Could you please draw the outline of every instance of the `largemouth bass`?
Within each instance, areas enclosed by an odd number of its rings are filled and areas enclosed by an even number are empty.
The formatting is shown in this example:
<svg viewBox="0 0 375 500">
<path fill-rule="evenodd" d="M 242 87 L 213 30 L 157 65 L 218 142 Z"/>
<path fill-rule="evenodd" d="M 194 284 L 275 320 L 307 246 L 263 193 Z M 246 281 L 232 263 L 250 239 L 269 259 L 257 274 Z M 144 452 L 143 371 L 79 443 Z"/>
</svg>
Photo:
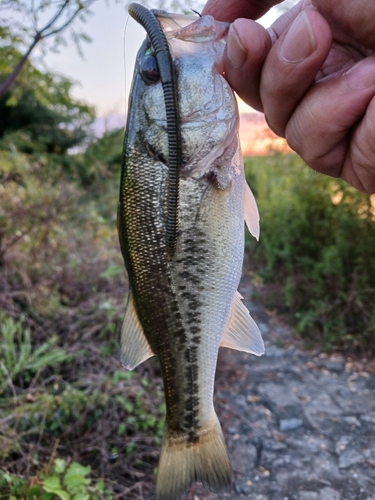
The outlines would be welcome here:
<svg viewBox="0 0 375 500">
<path fill-rule="evenodd" d="M 239 119 L 235 98 L 220 69 L 229 24 L 217 22 L 211 17 L 185 16 L 158 11 L 150 11 L 137 4 L 131 4 L 128 12 L 146 28 L 148 36 L 138 52 L 132 86 L 125 137 L 118 217 L 119 238 L 130 283 L 128 303 L 121 335 L 121 361 L 126 368 L 132 369 L 151 356 L 157 355 L 161 365 L 166 401 L 166 423 L 157 475 L 156 496 L 157 500 L 175 500 L 195 481 L 200 481 L 212 491 L 228 489 L 231 483 L 231 467 L 221 428 L 213 404 L 214 380 L 219 347 L 224 346 L 260 355 L 265 351 L 259 330 L 243 303 L 237 289 L 241 274 L 244 246 L 244 218 L 250 231 L 257 238 L 259 234 L 259 216 L 254 198 L 245 181 L 238 135 Z"/>
</svg>

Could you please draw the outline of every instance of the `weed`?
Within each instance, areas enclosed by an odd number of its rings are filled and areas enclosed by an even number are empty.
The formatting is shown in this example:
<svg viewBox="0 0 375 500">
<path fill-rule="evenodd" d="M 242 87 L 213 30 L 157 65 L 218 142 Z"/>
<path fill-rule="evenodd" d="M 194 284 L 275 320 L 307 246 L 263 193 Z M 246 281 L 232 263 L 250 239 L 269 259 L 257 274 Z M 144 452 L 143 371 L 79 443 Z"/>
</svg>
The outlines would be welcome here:
<svg viewBox="0 0 375 500">
<path fill-rule="evenodd" d="M 275 282 L 279 284 L 278 291 L 267 300 L 280 310 L 288 313 L 293 320 L 297 330 L 309 341 L 318 342 L 324 350 L 343 348 L 359 348 L 369 350 L 374 343 L 373 296 L 375 289 L 375 221 L 374 198 L 359 192 L 342 181 L 317 174 L 310 169 L 295 155 L 276 155 L 271 157 L 247 159 L 245 166 L 248 179 L 255 193 L 261 216 L 261 236 L 259 244 L 248 243 L 256 270 L 266 282 Z"/>
<path fill-rule="evenodd" d="M 29 478 L 25 478 L 5 472 L 0 471 L 0 498 L 6 498 L 10 500 L 53 500 L 57 498 L 64 500 L 98 500 L 102 499 L 111 500 L 114 498 L 112 492 L 106 488 L 102 480 L 94 481 L 88 477 L 91 471 L 90 465 L 85 467 L 76 462 L 69 463 L 65 459 L 56 458 L 53 462 L 51 466 L 49 464 L 40 471 L 33 477 Z"/>
<path fill-rule="evenodd" d="M 57 340 L 57 336 L 51 337 L 49 341 L 38 346 L 33 346 L 31 340 L 31 333 L 29 328 L 25 328 L 22 321 L 15 322 L 12 318 L 0 315 L 0 394 L 4 391 L 7 386 L 12 386 L 14 381 L 21 376 L 25 382 L 29 382 L 32 376 L 48 367 L 54 366 L 70 359 L 70 356 L 63 350 L 56 347 Z"/>
</svg>

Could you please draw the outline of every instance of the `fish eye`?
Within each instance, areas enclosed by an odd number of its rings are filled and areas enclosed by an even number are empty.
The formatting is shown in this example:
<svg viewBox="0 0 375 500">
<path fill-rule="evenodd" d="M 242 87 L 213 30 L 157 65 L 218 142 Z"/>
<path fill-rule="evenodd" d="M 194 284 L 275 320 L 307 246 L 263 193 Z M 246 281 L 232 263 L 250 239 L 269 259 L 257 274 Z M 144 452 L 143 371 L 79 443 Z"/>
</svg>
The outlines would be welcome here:
<svg viewBox="0 0 375 500">
<path fill-rule="evenodd" d="M 150 54 L 151 55 L 146 55 L 143 59 L 141 63 L 140 70 L 140 74 L 144 82 L 148 85 L 157 83 L 160 79 L 160 75 L 159 70 L 155 56 Z"/>
</svg>

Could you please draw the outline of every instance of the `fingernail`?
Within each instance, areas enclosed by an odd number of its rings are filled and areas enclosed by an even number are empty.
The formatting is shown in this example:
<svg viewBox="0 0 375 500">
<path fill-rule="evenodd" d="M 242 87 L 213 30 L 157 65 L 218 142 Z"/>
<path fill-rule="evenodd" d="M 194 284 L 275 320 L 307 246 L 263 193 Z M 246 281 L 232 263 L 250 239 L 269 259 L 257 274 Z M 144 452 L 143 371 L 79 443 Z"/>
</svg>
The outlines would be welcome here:
<svg viewBox="0 0 375 500">
<path fill-rule="evenodd" d="M 356 90 L 364 89 L 371 86 L 375 85 L 375 58 L 369 58 L 359 62 L 354 66 L 345 74 L 347 83 L 351 89 Z"/>
<path fill-rule="evenodd" d="M 312 54 L 316 48 L 316 43 L 315 36 L 308 17 L 305 11 L 302 11 L 293 22 L 282 43 L 281 50 L 281 55 L 285 61 L 295 63 L 300 62 Z"/>
<path fill-rule="evenodd" d="M 233 24 L 231 24 L 228 34 L 227 43 L 227 55 L 231 63 L 234 68 L 240 68 L 245 61 L 247 57 L 247 51 L 243 46 L 238 36 Z"/>
</svg>

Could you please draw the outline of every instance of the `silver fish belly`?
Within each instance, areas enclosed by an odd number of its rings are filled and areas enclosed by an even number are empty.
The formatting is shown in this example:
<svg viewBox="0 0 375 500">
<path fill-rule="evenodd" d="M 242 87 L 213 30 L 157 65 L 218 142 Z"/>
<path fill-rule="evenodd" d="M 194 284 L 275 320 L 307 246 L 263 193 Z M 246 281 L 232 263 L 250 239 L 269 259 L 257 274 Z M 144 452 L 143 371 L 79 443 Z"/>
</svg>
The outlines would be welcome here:
<svg viewBox="0 0 375 500">
<path fill-rule="evenodd" d="M 255 201 L 245 181 L 238 135 L 238 113 L 233 92 L 217 69 L 222 55 L 227 26 L 216 22 L 210 16 L 199 18 L 154 12 L 170 45 L 176 79 L 182 155 L 179 167 L 179 197 L 176 209 L 176 239 L 172 251 L 168 242 L 167 225 L 170 197 L 170 171 L 168 162 L 170 154 L 163 89 L 152 60 L 154 48 L 147 38 L 138 53 L 132 88 L 125 142 L 118 217 L 119 237 L 131 287 L 122 332 L 121 360 L 126 368 L 131 369 L 154 354 L 158 356 L 162 370 L 167 409 L 166 424 L 157 476 L 156 495 L 157 500 L 175 500 L 197 479 L 214 491 L 229 488 L 231 480 L 231 468 L 222 432 L 213 405 L 213 387 L 219 346 L 225 346 L 261 355 L 265 349 L 258 329 L 242 302 L 237 290 L 241 274 L 244 244 L 244 218 L 253 236 L 259 237 L 259 218 Z"/>
</svg>

